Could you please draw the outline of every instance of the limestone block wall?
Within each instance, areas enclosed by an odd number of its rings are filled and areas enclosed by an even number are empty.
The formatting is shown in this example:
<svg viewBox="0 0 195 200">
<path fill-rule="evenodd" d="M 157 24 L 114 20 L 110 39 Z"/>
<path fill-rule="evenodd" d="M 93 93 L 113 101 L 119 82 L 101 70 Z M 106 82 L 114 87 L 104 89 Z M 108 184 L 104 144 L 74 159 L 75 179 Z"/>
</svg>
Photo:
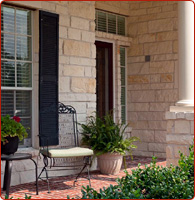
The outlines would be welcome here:
<svg viewBox="0 0 195 200">
<path fill-rule="evenodd" d="M 96 31 L 96 40 L 101 40 L 105 42 L 112 43 L 113 43 L 113 48 L 114 58 L 113 62 L 114 72 L 113 76 L 114 78 L 114 117 L 116 121 L 117 122 L 121 121 L 121 81 L 120 60 L 120 47 L 124 47 L 127 49 L 126 50 L 131 46 L 132 38 L 128 36 L 124 36 L 108 33 Z M 129 14 L 129 2 L 125 1 L 96 1 L 95 4 L 95 8 L 98 9 L 117 14 L 122 15 L 128 16 Z M 130 126 L 128 130 L 131 130 Z M 131 131 L 127 131 L 128 134 Z"/>
<path fill-rule="evenodd" d="M 41 1 L 37 2 L 19 1 L 9 1 L 13 6 L 17 5 L 32 9 L 33 8 L 33 48 L 33 100 L 33 121 L 33 147 L 38 148 L 38 101 L 39 69 L 39 10 L 42 10 L 54 13 L 59 14 L 59 101 L 60 101 L 66 104 L 70 104 L 75 107 L 78 113 L 78 120 L 81 122 L 85 122 L 87 116 L 96 110 L 96 79 L 95 81 L 96 71 L 95 67 L 96 63 L 95 56 L 96 58 L 95 37 L 95 2 L 91 1 L 86 2 L 74 1 Z"/>
<path fill-rule="evenodd" d="M 177 2 L 169 1 L 149 1 L 145 2 L 133 1 L 129 3 L 129 14 L 127 26 L 129 36 L 133 38 L 133 40 L 128 52 L 128 119 L 133 129 L 132 131 L 132 135 L 140 137 L 142 143 L 138 143 L 138 147 L 134 154 L 136 155 L 149 156 L 166 157 L 166 128 L 165 111 L 168 111 L 170 106 L 177 102 L 178 98 L 178 50 L 177 46 L 178 42 L 178 26 L 177 28 L 178 19 Z"/>
<path fill-rule="evenodd" d="M 95 8 L 98 9 L 110 12 L 117 14 L 125 15 L 128 16 L 129 14 L 129 2 L 127 1 L 96 1 L 95 4 Z"/>
<path fill-rule="evenodd" d="M 95 37 L 95 2 L 91 1 L 38 1 L 34 2 L 24 1 L 11 1 L 13 2 L 8 2 L 14 6 L 20 5 L 19 6 L 32 9 L 33 27 L 33 98 L 32 135 L 32 148 L 23 149 L 19 149 L 19 153 L 24 151 L 32 154 L 34 159 L 38 161 L 39 165 L 39 172 L 43 164 L 41 159 L 38 156 L 38 131 L 39 123 L 38 112 L 39 104 L 38 106 L 39 98 L 38 94 L 39 78 L 39 10 L 42 10 L 54 13 L 59 14 L 59 101 L 74 106 L 78 113 L 78 122 L 85 122 L 87 116 L 96 110 L 96 78 L 95 80 L 96 72 L 95 66 L 96 64 L 95 56 L 96 58 Z M 34 172 L 33 165 L 28 161 L 16 162 L 14 163 L 12 180 L 11 184 L 14 185 L 34 181 Z M 70 174 L 75 173 L 74 171 L 60 171 L 64 174 Z M 4 168 L 2 166 L 1 174 L 3 179 Z"/>
<path fill-rule="evenodd" d="M 78 122 L 85 122 L 87 116 L 96 110 L 96 71 L 95 67 L 96 63 L 95 56 L 96 58 L 95 37 L 95 2 L 91 1 L 86 2 L 74 1 L 43 1 L 37 2 L 19 1 L 15 2 L 11 4 L 33 8 L 33 31 L 34 29 L 33 38 L 34 45 L 33 54 L 34 61 L 33 66 L 33 73 L 34 71 L 33 80 L 34 98 L 33 103 L 35 108 L 34 111 L 34 122 L 37 128 L 38 126 L 38 86 L 39 80 L 38 81 L 39 74 L 39 10 L 42 10 L 54 13 L 59 14 L 59 100 L 65 104 L 69 104 L 75 107 L 78 113 Z M 34 137 L 33 147 L 38 148 L 38 128 L 34 130 L 33 129 Z"/>
<path fill-rule="evenodd" d="M 54 2 L 56 6 L 56 12 L 60 14 L 60 34 L 59 49 L 60 53 L 59 58 L 60 63 L 59 68 L 59 100 L 66 104 L 70 104 L 75 107 L 78 113 L 78 122 L 85 122 L 87 116 L 96 110 L 96 81 L 95 77 L 96 75 L 96 71 L 95 67 L 96 63 L 95 56 L 96 58 L 95 37 L 95 2 L 64 1 Z M 65 9 L 66 13 L 65 11 L 60 12 L 61 9 Z"/>
<path fill-rule="evenodd" d="M 170 164 L 177 165 L 178 163 L 179 157 L 179 153 L 177 152 L 181 151 L 184 155 L 188 155 L 189 153 L 189 146 L 193 143 L 194 133 L 194 113 L 176 112 L 166 112 L 167 126 L 167 133 L 166 140 L 167 144 L 166 151 L 166 155 L 167 159 L 166 159 L 168 167 Z"/>
</svg>

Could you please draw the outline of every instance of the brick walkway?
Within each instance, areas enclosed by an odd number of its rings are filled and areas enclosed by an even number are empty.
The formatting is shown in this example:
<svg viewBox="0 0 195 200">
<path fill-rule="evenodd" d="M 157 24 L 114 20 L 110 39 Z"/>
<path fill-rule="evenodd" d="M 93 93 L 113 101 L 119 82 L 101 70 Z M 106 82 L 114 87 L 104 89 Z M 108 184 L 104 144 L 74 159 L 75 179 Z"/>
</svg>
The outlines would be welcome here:
<svg viewBox="0 0 195 200">
<path fill-rule="evenodd" d="M 55 178 L 51 179 L 50 182 L 51 193 L 48 193 L 47 188 L 47 183 L 43 182 L 44 181 L 39 181 L 39 195 L 36 195 L 35 188 L 35 183 L 21 184 L 22 185 L 12 186 L 10 189 L 10 197 L 12 197 L 15 199 L 19 198 L 24 199 L 25 194 L 32 197 L 32 199 L 66 199 L 69 194 L 70 198 L 75 197 L 81 195 L 81 190 L 82 186 L 86 186 L 89 184 L 88 180 L 84 179 L 85 178 L 80 178 L 75 187 L 73 187 L 73 183 L 75 179 L 75 176 L 65 176 L 67 177 L 63 177 Z M 91 184 L 94 189 L 99 190 L 100 188 L 109 186 L 111 183 L 112 185 L 116 184 L 115 180 L 119 177 L 125 176 L 125 174 L 122 169 L 118 175 L 104 175 L 99 173 L 101 172 L 97 171 L 91 172 Z M 136 168 L 139 162 L 144 167 L 145 164 L 149 164 L 151 162 L 151 158 L 136 157 L 135 156 L 133 161 L 131 161 L 128 157 L 127 162 L 127 171 L 131 173 L 131 170 Z M 165 159 L 157 159 L 157 164 L 162 166 L 166 166 L 166 163 Z M 2 197 L 4 197 L 5 192 L 2 192 Z M 86 174 L 83 174 L 83 177 L 86 177 Z"/>
</svg>

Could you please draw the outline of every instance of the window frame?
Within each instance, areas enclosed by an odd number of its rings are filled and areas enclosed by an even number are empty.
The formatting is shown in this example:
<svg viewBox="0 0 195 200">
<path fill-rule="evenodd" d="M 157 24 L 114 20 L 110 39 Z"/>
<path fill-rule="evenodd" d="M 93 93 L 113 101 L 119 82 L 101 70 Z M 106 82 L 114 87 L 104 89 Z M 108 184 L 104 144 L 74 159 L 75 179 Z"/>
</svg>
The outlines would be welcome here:
<svg viewBox="0 0 195 200">
<path fill-rule="evenodd" d="M 34 60 L 33 51 L 34 53 L 34 48 L 33 43 L 34 45 L 33 37 L 34 33 L 33 28 L 33 12 L 31 9 L 4 4 L 2 7 L 14 8 L 14 33 L 12 32 L 2 31 L 1 29 L 1 34 L 5 34 L 14 35 L 15 55 L 14 54 L 15 58 L 13 59 L 9 59 L 1 58 L 1 62 L 4 61 L 14 62 L 15 70 L 15 85 L 14 87 L 6 86 L 2 86 L 1 84 L 1 91 L 13 91 L 14 95 L 14 106 L 13 115 L 16 115 L 16 92 L 19 91 L 29 91 L 30 93 L 30 109 L 31 115 L 29 116 L 21 117 L 21 119 L 30 119 L 31 129 L 30 128 L 30 133 L 31 137 L 27 138 L 26 139 L 26 140 L 30 139 L 31 140 L 30 145 L 27 145 L 23 144 L 18 147 L 32 147 L 32 143 L 33 139 L 32 140 L 33 134 L 32 136 L 33 130 L 32 132 L 33 126 L 33 88 L 34 82 L 33 78 L 34 70 L 33 66 Z M 26 34 L 17 33 L 16 30 L 16 12 L 17 8 L 19 10 L 30 11 L 31 13 L 30 21 L 31 35 L 28 34 L 24 35 Z M 17 63 L 30 63 L 31 65 L 31 87 L 17 87 Z M 31 49 L 30 47 L 31 53 L 31 60 L 17 60 L 17 36 L 23 36 L 31 38 Z"/>
<path fill-rule="evenodd" d="M 126 16 L 118 14 L 117 14 L 110 12 L 97 9 L 95 9 L 95 23 L 96 21 L 95 26 L 95 30 L 98 31 L 107 33 L 116 35 L 120 36 L 124 36 L 125 37 L 127 32 L 125 31 L 127 31 L 126 28 L 126 23 L 127 19 L 126 21 Z M 98 20 L 99 20 L 97 16 L 98 16 L 98 12 L 100 12 L 105 13 L 106 17 L 106 31 L 104 31 L 98 30 Z M 108 30 L 109 29 L 108 24 L 108 15 L 112 15 L 116 16 L 116 33 L 109 33 Z M 124 17 L 125 21 L 124 25 L 125 33 L 124 35 L 118 33 L 118 17 Z"/>
<path fill-rule="evenodd" d="M 120 103 L 121 107 L 121 122 L 126 123 L 125 124 L 127 123 L 127 48 L 122 46 L 120 46 L 120 55 L 121 53 L 121 49 L 122 47 L 125 51 L 125 66 L 121 65 L 121 59 L 120 62 L 120 72 L 122 67 L 123 68 L 125 69 L 125 85 L 123 85 L 123 87 L 121 83 L 121 94 L 122 96 L 122 87 L 125 88 L 125 103 L 123 106 L 121 102 L 120 101 L 121 105 Z M 123 122 L 122 119 L 122 106 L 126 107 L 125 108 L 125 121 Z"/>
</svg>

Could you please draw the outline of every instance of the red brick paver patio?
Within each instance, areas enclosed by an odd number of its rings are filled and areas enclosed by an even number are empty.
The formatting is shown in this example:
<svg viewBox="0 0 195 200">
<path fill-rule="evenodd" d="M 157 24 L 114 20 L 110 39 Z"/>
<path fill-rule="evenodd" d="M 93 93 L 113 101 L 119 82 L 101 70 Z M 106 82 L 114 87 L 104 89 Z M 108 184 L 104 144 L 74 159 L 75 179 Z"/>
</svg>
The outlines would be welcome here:
<svg viewBox="0 0 195 200">
<path fill-rule="evenodd" d="M 36 195 L 35 187 L 35 183 L 21 184 L 22 185 L 12 186 L 10 189 L 10 197 L 12 197 L 15 199 L 19 198 L 24 199 L 25 194 L 32 197 L 32 199 L 66 199 L 68 194 L 71 198 L 82 195 L 81 194 L 82 185 L 83 186 L 87 186 L 89 183 L 87 179 L 81 178 L 80 178 L 75 187 L 73 187 L 73 183 L 75 179 L 75 176 L 69 176 L 50 179 L 50 183 L 51 193 L 48 193 L 47 187 L 47 183 L 42 181 L 39 181 L 39 195 Z M 91 172 L 91 184 L 94 189 L 99 190 L 100 188 L 107 187 L 111 184 L 113 185 L 116 184 L 115 180 L 119 177 L 125 176 L 125 174 L 122 169 L 118 175 L 104 175 L 99 173 L 101 172 L 97 171 Z M 143 168 L 145 164 L 147 164 L 151 163 L 152 158 L 134 157 L 134 159 L 132 162 L 128 157 L 127 162 L 127 171 L 131 174 L 131 170 L 136 168 L 138 164 L 140 162 Z M 166 166 L 166 162 L 165 159 L 157 159 L 157 164 L 162 166 Z M 3 190 L 2 192 L 2 196 L 3 198 L 5 193 Z M 83 177 L 87 176 L 83 173 Z"/>
</svg>

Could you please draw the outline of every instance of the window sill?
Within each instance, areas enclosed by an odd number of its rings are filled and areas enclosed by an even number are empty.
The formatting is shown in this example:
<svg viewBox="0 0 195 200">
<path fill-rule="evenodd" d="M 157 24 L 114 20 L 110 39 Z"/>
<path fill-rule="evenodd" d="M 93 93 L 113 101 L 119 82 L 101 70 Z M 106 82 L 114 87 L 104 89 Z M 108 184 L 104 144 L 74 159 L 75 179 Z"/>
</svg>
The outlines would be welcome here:
<svg viewBox="0 0 195 200">
<path fill-rule="evenodd" d="M 39 155 L 39 150 L 35 149 L 31 147 L 27 148 L 18 148 L 17 153 L 28 153 L 32 155 L 32 157 L 35 157 Z"/>
</svg>

